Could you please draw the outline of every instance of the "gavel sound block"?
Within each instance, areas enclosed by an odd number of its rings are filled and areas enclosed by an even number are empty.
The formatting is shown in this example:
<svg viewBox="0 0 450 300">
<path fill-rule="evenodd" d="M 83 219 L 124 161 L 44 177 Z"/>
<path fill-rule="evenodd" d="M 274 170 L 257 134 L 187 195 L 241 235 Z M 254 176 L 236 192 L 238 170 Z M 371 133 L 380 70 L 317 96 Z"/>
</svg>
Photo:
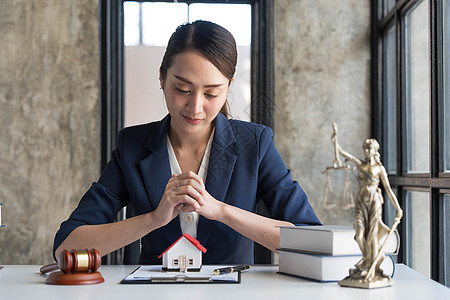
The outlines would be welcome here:
<svg viewBox="0 0 450 300">
<path fill-rule="evenodd" d="M 82 285 L 95 284 L 104 282 L 104 279 L 101 274 L 97 271 L 101 264 L 101 257 L 99 253 L 96 249 L 83 249 L 79 250 L 63 250 L 58 257 L 58 264 L 55 264 L 44 266 L 40 269 L 41 273 L 47 273 L 56 270 L 59 266 L 60 271 L 50 273 L 46 280 L 46 284 L 63 285 Z"/>
</svg>

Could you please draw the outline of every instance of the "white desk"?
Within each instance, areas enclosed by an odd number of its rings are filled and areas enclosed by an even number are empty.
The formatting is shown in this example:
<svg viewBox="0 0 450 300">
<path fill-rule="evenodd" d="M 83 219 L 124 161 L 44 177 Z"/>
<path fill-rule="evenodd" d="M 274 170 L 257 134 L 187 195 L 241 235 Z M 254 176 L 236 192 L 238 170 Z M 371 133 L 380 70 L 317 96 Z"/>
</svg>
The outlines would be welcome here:
<svg viewBox="0 0 450 300">
<path fill-rule="evenodd" d="M 242 274 L 242 282 L 238 284 L 160 284 L 128 285 L 118 284 L 121 280 L 134 270 L 138 266 L 101 266 L 100 271 L 105 279 L 104 283 L 85 286 L 57 286 L 45 284 L 45 276 L 39 273 L 39 266 L 20 265 L 22 266 L 5 266 L 0 272 L 0 300 L 40 299 L 51 300 L 55 299 L 62 300 L 78 299 L 82 300 L 97 299 L 119 299 L 123 300 L 140 299 L 175 299 L 180 300 L 185 299 L 206 300 L 235 299 L 261 300 L 266 299 L 327 299 L 353 299 L 376 300 L 393 299 L 397 300 L 406 299 L 450 299 L 450 289 L 425 277 L 403 265 L 396 265 L 395 283 L 393 287 L 369 290 L 339 287 L 337 283 L 327 283 L 323 284 L 299 279 L 279 274 L 277 266 L 255 266 Z"/>
</svg>

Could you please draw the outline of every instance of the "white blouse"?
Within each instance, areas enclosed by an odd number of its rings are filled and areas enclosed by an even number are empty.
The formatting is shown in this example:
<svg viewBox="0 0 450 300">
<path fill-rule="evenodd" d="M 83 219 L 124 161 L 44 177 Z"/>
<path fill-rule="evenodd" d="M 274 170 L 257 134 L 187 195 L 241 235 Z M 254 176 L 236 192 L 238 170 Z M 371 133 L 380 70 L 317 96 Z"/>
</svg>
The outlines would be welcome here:
<svg viewBox="0 0 450 300">
<path fill-rule="evenodd" d="M 181 230 L 183 234 L 187 233 L 193 237 L 193 238 L 197 238 L 197 231 L 199 216 L 198 212 L 185 213 L 180 211 L 179 215 L 180 223 Z M 209 162 L 210 152 L 215 129 L 213 129 L 205 150 L 199 170 L 198 175 L 202 178 L 203 182 L 206 182 L 206 179 Z M 168 151 L 170 167 L 173 175 L 178 175 L 183 174 L 181 170 L 171 143 L 169 138 L 167 135 L 166 142 Z"/>
</svg>

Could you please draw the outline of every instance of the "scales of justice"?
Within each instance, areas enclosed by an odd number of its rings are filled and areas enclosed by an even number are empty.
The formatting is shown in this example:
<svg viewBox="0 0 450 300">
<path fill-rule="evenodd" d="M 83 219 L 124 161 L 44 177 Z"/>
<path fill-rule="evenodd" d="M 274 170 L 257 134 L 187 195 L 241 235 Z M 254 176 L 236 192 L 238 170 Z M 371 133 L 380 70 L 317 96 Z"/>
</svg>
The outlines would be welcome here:
<svg viewBox="0 0 450 300">
<path fill-rule="evenodd" d="M 331 189 L 329 172 L 333 170 L 345 170 L 346 174 L 343 197 L 341 207 L 345 209 L 355 208 L 354 220 L 355 238 L 362 253 L 362 258 L 349 272 L 349 276 L 338 282 L 340 286 L 348 287 L 367 288 L 367 289 L 385 287 L 393 285 L 393 279 L 384 274 L 380 266 L 384 258 L 384 250 L 387 242 L 399 224 L 403 214 L 397 199 L 391 188 L 386 171 L 380 160 L 379 143 L 374 139 L 366 139 L 363 143 L 364 158 L 360 159 L 343 150 L 338 141 L 338 134 L 337 125 L 332 123 L 333 133 L 331 138 L 334 148 L 335 159 L 332 166 L 328 167 L 323 173 L 327 173 L 327 178 L 324 205 L 327 209 L 327 198 Z M 382 222 L 383 195 L 379 186 L 380 180 L 387 195 L 397 212 L 393 224 L 390 228 Z M 350 174 L 356 168 L 359 188 L 353 200 L 351 187 Z M 340 156 L 345 158 L 345 165 L 340 161 Z M 350 166 L 347 162 L 352 162 L 355 167 Z M 331 207 L 336 206 L 332 203 Z"/>
<path fill-rule="evenodd" d="M 333 209 L 337 206 L 337 202 L 333 193 L 333 187 L 331 183 L 331 173 L 340 173 L 340 171 L 345 171 L 345 179 L 344 186 L 340 208 L 346 210 L 354 208 L 354 200 L 352 187 L 350 175 L 355 168 L 347 163 L 343 165 L 339 155 L 339 148 L 337 136 L 338 133 L 337 126 L 334 122 L 332 125 L 333 129 L 333 133 L 331 137 L 331 140 L 334 146 L 334 160 L 332 166 L 327 167 L 321 174 L 326 174 L 326 181 L 324 197 L 323 202 L 323 208 L 327 210 Z"/>
</svg>

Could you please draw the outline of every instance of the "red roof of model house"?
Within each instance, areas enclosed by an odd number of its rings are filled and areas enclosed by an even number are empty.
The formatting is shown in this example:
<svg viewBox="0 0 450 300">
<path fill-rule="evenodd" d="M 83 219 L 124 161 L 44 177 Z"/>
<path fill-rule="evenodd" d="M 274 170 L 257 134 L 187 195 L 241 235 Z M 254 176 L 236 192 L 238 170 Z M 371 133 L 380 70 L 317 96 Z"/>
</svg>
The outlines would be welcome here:
<svg viewBox="0 0 450 300">
<path fill-rule="evenodd" d="M 170 249 L 182 239 L 183 237 L 187 239 L 191 244 L 204 253 L 208 250 L 202 246 L 199 241 L 194 238 L 188 234 L 186 232 L 169 247 L 162 253 L 157 257 L 160 258 Z"/>
</svg>

